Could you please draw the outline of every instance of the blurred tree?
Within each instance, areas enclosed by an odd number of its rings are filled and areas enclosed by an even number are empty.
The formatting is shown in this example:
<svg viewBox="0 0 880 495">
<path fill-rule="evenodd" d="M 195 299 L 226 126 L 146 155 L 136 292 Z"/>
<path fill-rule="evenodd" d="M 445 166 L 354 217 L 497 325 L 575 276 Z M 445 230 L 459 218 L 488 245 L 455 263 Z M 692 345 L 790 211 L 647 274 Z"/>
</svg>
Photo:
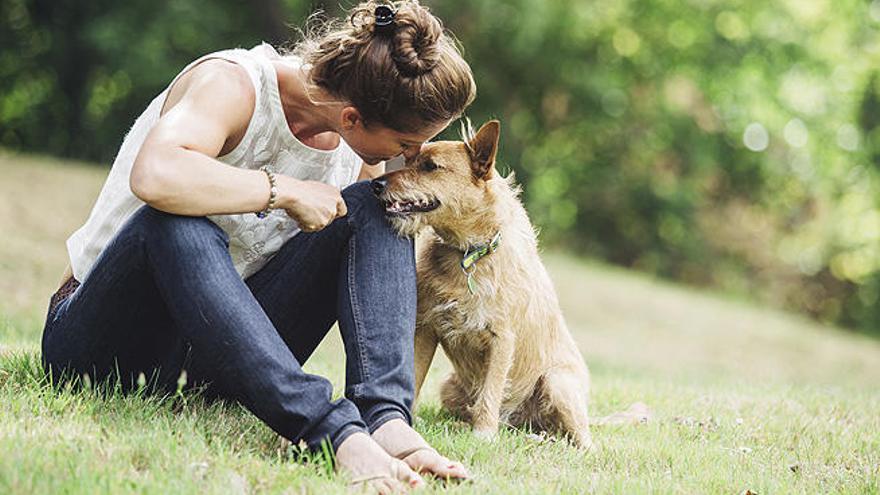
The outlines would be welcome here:
<svg viewBox="0 0 880 495">
<path fill-rule="evenodd" d="M 880 169 L 880 133 L 880 100 L 880 81 L 878 81 L 878 74 L 875 70 L 871 75 L 865 88 L 860 108 L 859 119 L 860 130 L 867 138 L 866 148 L 868 149 L 869 156 L 874 166 Z"/>
<path fill-rule="evenodd" d="M 447 0 L 434 7 L 462 39 L 477 76 L 481 96 L 470 115 L 477 120 L 499 115 L 504 122 L 503 157 L 519 174 L 533 218 L 542 227 L 543 241 L 564 244 L 573 250 L 690 283 L 720 287 L 868 331 L 880 331 L 877 279 L 880 274 L 880 222 L 878 168 L 870 166 L 871 148 L 880 151 L 880 108 L 876 83 L 868 80 L 878 61 L 880 1 L 712 1 L 632 0 L 611 3 L 570 0 L 514 0 L 506 2 Z M 861 87 L 868 95 L 859 111 Z"/>
<path fill-rule="evenodd" d="M 477 122 L 496 116 L 503 120 L 502 160 L 525 185 L 525 200 L 545 242 L 566 246 L 575 251 L 692 284 L 718 287 L 871 332 L 880 332 L 880 92 L 876 70 L 880 55 L 880 0 L 796 0 L 766 1 L 631 0 L 600 2 L 577 0 L 425 0 L 461 40 L 479 85 L 479 98 L 468 114 Z M 0 145 L 109 163 L 130 123 L 185 64 L 205 52 L 236 46 L 251 46 L 262 40 L 281 43 L 317 8 L 338 14 L 336 3 L 287 0 L 149 1 L 3 0 L 0 7 Z"/>
<path fill-rule="evenodd" d="M 0 30 L 0 79 L 3 89 L 0 102 L 0 144 L 68 156 L 109 162 L 131 122 L 187 62 L 201 54 L 225 47 L 252 46 L 262 38 L 283 35 L 277 25 L 260 24 L 255 7 L 244 8 L 240 2 L 225 0 L 205 4 L 194 0 L 114 2 L 103 0 L 83 3 L 71 0 L 6 0 L 0 6 L 4 20 Z M 255 2 L 265 6 L 272 1 Z"/>
<path fill-rule="evenodd" d="M 260 24 L 260 32 L 264 34 L 263 40 L 276 46 L 287 41 L 289 34 L 289 30 L 285 20 L 285 13 L 284 8 L 280 0 L 251 0 L 252 10 L 257 14 Z"/>
</svg>

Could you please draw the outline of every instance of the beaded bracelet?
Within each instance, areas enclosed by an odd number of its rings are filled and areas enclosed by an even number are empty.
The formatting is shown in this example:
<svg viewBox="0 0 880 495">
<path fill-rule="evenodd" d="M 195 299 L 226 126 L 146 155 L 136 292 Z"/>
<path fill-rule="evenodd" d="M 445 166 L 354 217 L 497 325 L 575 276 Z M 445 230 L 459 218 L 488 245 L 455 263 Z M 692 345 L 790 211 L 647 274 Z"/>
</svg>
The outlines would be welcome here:
<svg viewBox="0 0 880 495">
<path fill-rule="evenodd" d="M 274 207 L 277 196 L 276 177 L 274 173 L 266 166 L 262 166 L 259 170 L 263 171 L 267 175 L 270 185 L 270 195 L 267 207 L 263 210 L 254 214 L 259 218 L 265 218 Z"/>
</svg>

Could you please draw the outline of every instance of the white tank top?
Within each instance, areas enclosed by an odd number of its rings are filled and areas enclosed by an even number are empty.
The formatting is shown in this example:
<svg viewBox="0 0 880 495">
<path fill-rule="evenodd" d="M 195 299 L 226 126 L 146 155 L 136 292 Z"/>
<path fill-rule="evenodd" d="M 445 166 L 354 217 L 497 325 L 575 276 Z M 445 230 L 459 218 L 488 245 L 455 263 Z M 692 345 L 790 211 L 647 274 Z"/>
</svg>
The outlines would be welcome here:
<svg viewBox="0 0 880 495">
<path fill-rule="evenodd" d="M 270 60 L 280 57 L 271 45 L 263 43 L 251 49 L 231 49 L 208 54 L 189 64 L 172 82 L 169 87 L 185 72 L 198 63 L 210 58 L 221 58 L 239 64 L 247 70 L 256 90 L 255 108 L 249 125 L 240 143 L 229 153 L 217 158 L 223 163 L 240 168 L 258 169 L 265 164 L 276 172 L 303 180 L 321 181 L 341 189 L 357 180 L 362 161 L 342 139 L 335 150 L 320 150 L 304 145 L 290 131 L 281 105 L 276 73 Z M 149 131 L 158 120 L 168 92 L 167 87 L 138 118 L 124 140 L 101 192 L 85 224 L 68 238 L 67 247 L 74 276 L 79 282 L 84 282 L 100 253 L 130 216 L 145 203 L 137 198 L 130 189 L 129 178 L 133 162 Z M 275 210 L 263 220 L 253 214 L 217 215 L 207 217 L 229 234 L 229 251 L 237 271 L 244 279 L 259 270 L 286 242 L 300 231 L 295 221 L 282 210 Z"/>
</svg>

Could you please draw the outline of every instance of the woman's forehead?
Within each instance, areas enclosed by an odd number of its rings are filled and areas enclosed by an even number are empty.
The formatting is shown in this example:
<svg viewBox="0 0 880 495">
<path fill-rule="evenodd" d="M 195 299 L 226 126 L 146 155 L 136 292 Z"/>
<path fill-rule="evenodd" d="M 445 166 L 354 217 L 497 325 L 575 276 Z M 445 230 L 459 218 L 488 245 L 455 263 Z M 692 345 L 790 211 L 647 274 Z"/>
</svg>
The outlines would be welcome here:
<svg viewBox="0 0 880 495">
<path fill-rule="evenodd" d="M 428 141 L 435 137 L 447 127 L 449 123 L 446 123 L 430 125 L 422 129 L 406 132 L 393 131 L 396 135 L 396 136 L 402 140 L 417 143 L 423 143 Z"/>
</svg>

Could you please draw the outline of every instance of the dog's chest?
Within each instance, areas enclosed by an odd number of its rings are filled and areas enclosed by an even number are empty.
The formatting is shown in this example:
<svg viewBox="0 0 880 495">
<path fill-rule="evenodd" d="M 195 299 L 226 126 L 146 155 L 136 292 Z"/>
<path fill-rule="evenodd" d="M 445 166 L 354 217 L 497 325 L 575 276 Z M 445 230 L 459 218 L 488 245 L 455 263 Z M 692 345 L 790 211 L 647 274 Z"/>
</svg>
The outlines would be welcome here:
<svg viewBox="0 0 880 495">
<path fill-rule="evenodd" d="M 495 335 L 491 317 L 483 306 L 463 298 L 458 300 L 452 299 L 436 306 L 430 311 L 431 315 L 428 319 L 434 330 L 435 334 L 446 347 L 467 347 L 477 349 L 482 349 L 490 345 Z"/>
<path fill-rule="evenodd" d="M 436 335 L 445 346 L 465 346 L 477 348 L 483 348 L 490 344 L 495 334 L 492 322 L 496 320 L 495 308 L 481 299 L 480 294 L 471 294 L 468 289 L 466 276 L 459 267 L 457 257 L 435 253 L 433 257 L 427 257 L 419 267 L 419 320 L 424 324 L 432 327 Z"/>
</svg>

